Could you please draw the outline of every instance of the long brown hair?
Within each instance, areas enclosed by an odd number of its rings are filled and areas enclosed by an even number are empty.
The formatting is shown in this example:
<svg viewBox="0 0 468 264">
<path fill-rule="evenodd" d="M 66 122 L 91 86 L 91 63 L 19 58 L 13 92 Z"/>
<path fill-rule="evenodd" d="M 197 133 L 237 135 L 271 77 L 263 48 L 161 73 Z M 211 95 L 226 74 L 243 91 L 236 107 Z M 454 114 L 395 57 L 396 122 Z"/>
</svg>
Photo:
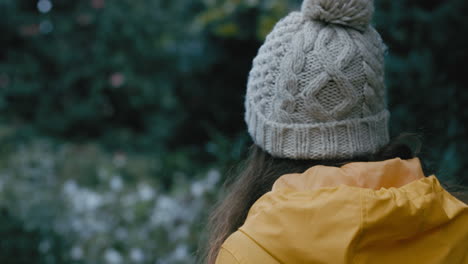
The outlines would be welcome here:
<svg viewBox="0 0 468 264">
<path fill-rule="evenodd" d="M 412 159 L 419 150 L 415 150 L 406 142 L 411 141 L 416 142 L 420 140 L 414 135 L 410 134 L 404 134 L 394 140 L 375 154 L 356 158 L 349 160 L 296 160 L 273 157 L 255 145 L 250 148 L 248 157 L 240 166 L 236 178 L 227 180 L 223 187 L 224 190 L 228 190 L 227 194 L 221 202 L 216 205 L 208 221 L 209 233 L 208 242 L 205 246 L 205 251 L 202 260 L 203 263 L 214 264 L 220 248 L 224 241 L 244 223 L 248 212 L 253 203 L 272 188 L 273 184 L 280 176 L 290 173 L 301 173 L 313 166 L 317 165 L 336 166 L 338 167 L 350 162 L 363 161 L 381 161 L 398 157 L 402 159 Z"/>
</svg>

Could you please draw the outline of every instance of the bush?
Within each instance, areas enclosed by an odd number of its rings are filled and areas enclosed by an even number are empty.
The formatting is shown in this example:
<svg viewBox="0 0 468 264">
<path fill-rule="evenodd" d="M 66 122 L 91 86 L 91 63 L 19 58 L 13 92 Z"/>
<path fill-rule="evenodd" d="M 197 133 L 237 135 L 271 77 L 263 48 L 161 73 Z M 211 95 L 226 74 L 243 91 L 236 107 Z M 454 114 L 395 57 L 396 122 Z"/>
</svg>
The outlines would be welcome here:
<svg viewBox="0 0 468 264">
<path fill-rule="evenodd" d="M 213 199 L 216 187 L 221 178 L 219 170 L 214 168 L 194 173 L 189 177 L 181 170 L 173 170 L 173 177 L 176 183 L 170 191 L 166 190 L 156 176 L 160 169 L 151 157 L 121 153 L 108 154 L 93 145 L 55 145 L 39 141 L 20 146 L 6 157 L 1 157 L 4 163 L 0 170 L 0 212 L 2 213 L 0 233 L 4 238 L 0 244 L 0 260 L 4 263 L 155 263 L 195 263 L 194 253 L 203 227 L 202 220 Z"/>
</svg>

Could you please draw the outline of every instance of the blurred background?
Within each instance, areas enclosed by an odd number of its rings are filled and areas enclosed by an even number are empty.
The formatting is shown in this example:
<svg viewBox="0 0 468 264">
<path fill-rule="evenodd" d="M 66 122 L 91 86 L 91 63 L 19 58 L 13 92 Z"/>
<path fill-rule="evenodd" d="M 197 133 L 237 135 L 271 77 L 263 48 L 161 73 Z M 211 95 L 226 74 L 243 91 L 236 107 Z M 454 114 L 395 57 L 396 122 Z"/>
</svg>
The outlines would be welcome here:
<svg viewBox="0 0 468 264">
<path fill-rule="evenodd" d="M 243 120 L 243 98 L 251 62 L 266 35 L 278 20 L 292 10 L 299 8 L 300 0 L 37 0 L 0 0 L 0 263 L 194 263 L 198 243 L 203 240 L 205 220 L 230 169 L 242 159 L 250 143 Z M 416 132 L 422 136 L 423 146 L 421 155 L 427 168 L 446 182 L 468 185 L 468 92 L 467 88 L 468 4 L 467 0 L 378 0 L 375 24 L 389 48 L 387 56 L 387 83 L 389 91 L 389 106 L 392 113 L 391 132 L 394 137 L 402 132 Z"/>
</svg>

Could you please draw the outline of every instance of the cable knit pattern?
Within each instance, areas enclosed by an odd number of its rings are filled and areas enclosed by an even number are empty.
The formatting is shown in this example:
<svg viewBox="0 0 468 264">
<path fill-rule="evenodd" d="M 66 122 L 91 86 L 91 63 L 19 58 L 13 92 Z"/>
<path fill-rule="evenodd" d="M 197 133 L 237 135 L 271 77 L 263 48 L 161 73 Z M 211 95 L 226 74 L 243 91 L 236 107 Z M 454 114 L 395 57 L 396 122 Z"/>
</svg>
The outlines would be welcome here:
<svg viewBox="0 0 468 264">
<path fill-rule="evenodd" d="M 276 94 L 273 108 L 272 117 L 280 122 L 291 123 L 294 121 L 289 116 L 295 111 L 296 105 L 295 96 L 299 93 L 298 80 L 298 74 L 303 71 L 306 60 L 306 50 L 304 50 L 304 33 L 299 31 L 293 38 L 292 44 L 293 46 L 291 54 L 283 57 L 278 78 L 276 82 Z"/>
<path fill-rule="evenodd" d="M 301 12 L 293 12 L 279 22 L 267 37 L 254 60 L 249 78 L 245 105 L 248 130 L 255 143 L 274 156 L 298 159 L 333 159 L 350 158 L 374 152 L 387 143 L 389 138 L 387 125 L 389 113 L 386 109 L 384 78 L 384 55 L 385 47 L 378 33 L 368 24 L 373 11 L 373 3 L 369 0 L 344 0 L 334 1 L 305 0 Z M 318 15 L 311 16 L 311 10 L 317 10 L 323 15 L 327 9 L 331 15 L 342 20 L 324 19 Z"/>
</svg>

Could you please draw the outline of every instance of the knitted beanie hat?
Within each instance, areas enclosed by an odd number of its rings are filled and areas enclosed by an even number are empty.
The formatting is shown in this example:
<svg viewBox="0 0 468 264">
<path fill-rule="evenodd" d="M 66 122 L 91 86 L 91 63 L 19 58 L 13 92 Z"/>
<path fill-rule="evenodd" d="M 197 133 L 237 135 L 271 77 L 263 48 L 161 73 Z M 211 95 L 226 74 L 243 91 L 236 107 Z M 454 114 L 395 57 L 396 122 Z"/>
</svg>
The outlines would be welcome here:
<svg viewBox="0 0 468 264">
<path fill-rule="evenodd" d="M 385 47 L 379 34 L 370 24 L 374 9 L 373 0 L 304 0 L 301 11 L 291 13 L 276 24 L 258 53 L 249 76 L 245 105 L 248 130 L 255 143 L 273 156 L 296 159 L 340 159 L 351 158 L 375 152 L 389 141 L 388 126 L 389 113 L 386 107 L 384 79 L 384 57 Z"/>
</svg>

